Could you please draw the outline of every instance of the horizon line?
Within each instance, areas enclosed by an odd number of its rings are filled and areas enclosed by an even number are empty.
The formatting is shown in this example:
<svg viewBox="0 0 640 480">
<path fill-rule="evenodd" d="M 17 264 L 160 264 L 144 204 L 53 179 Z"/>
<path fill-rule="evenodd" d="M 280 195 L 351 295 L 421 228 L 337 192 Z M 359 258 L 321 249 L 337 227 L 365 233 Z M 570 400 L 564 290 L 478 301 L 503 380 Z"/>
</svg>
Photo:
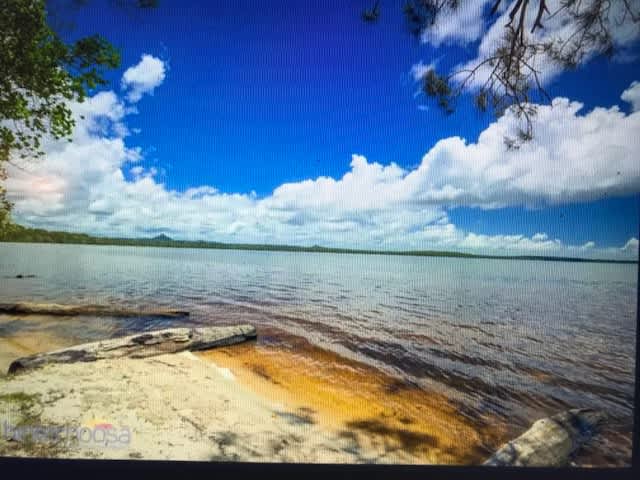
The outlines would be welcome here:
<svg viewBox="0 0 640 480">
<path fill-rule="evenodd" d="M 594 263 L 638 264 L 640 259 L 631 260 L 578 257 L 568 257 L 549 255 L 521 254 L 517 255 L 509 255 L 470 253 L 451 250 L 384 250 L 361 248 L 333 247 L 327 247 L 319 245 L 307 246 L 283 244 L 257 243 L 234 243 L 206 240 L 176 240 L 163 233 L 159 234 L 154 237 L 117 237 L 28 227 L 14 223 L 13 225 L 28 232 L 45 235 L 64 236 L 76 236 L 83 237 L 84 243 L 78 238 L 46 238 L 26 240 L 19 238 L 8 238 L 11 234 L 0 235 L 0 242 L 7 243 L 32 243 L 77 244 L 175 248 L 218 249 L 264 251 L 286 251 L 300 253 L 323 253 L 410 256 L 435 256 L 454 258 L 553 261 Z"/>
</svg>

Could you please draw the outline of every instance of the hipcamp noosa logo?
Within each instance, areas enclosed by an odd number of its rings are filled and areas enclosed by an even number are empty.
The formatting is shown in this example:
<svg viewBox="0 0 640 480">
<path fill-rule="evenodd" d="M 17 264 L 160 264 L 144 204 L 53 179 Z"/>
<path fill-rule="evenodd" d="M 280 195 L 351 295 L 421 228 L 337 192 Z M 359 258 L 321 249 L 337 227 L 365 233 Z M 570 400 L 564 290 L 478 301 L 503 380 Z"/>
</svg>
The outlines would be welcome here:
<svg viewBox="0 0 640 480">
<path fill-rule="evenodd" d="M 69 446 L 75 444 L 81 447 L 114 448 L 128 447 L 131 442 L 131 430 L 127 427 L 118 428 L 110 422 L 98 419 L 92 419 L 79 427 L 69 425 L 65 426 L 53 425 L 13 425 L 5 420 L 2 426 L 4 440 L 10 441 L 40 443 L 53 443 L 58 444 L 63 443 Z"/>
</svg>

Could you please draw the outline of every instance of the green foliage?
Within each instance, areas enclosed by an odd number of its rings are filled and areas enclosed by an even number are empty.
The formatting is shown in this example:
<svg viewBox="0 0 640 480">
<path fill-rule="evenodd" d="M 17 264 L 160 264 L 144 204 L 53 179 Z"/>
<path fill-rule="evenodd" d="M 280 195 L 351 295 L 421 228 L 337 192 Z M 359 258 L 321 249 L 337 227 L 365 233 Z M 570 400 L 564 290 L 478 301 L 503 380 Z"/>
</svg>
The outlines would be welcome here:
<svg viewBox="0 0 640 480">
<path fill-rule="evenodd" d="M 435 70 L 429 69 L 422 78 L 423 84 L 423 90 L 427 95 L 436 99 L 439 106 L 448 114 L 453 113 L 452 98 L 452 90 L 448 80 L 444 77 L 437 74 Z"/>
<path fill-rule="evenodd" d="M 140 8 L 154 8 L 158 6 L 158 0 L 137 0 L 136 5 Z"/>
<path fill-rule="evenodd" d="M 11 223 L 10 213 L 12 205 L 6 197 L 6 190 L 3 184 L 7 177 L 6 169 L 2 158 L 3 153 L 0 150 L 0 236 Z"/>
<path fill-rule="evenodd" d="M 65 44 L 47 22 L 46 2 L 42 0 L 0 0 L 0 183 L 6 179 L 6 164 L 12 157 L 35 158 L 43 155 L 41 147 L 42 138 L 48 135 L 56 139 L 67 137 L 72 133 L 74 122 L 68 101 L 83 101 L 88 91 L 106 83 L 103 77 L 104 70 L 119 66 L 120 56 L 117 50 L 103 38 L 97 35 L 83 38 L 71 44 Z M 6 189 L 0 186 L 0 231 L 9 224 L 11 204 L 6 197 Z"/>
<path fill-rule="evenodd" d="M 23 158 L 41 155 L 41 137 L 48 134 L 55 138 L 62 138 L 71 135 L 74 123 L 68 104 L 69 100 L 83 101 L 88 90 L 104 84 L 103 71 L 108 68 L 114 68 L 119 65 L 120 57 L 116 49 L 99 35 L 83 38 L 70 45 L 65 44 L 47 23 L 47 14 L 44 0 L 0 0 L 0 44 L 0 116 L 0 152 L 4 155 L 0 160 L 7 160 L 10 152 L 17 152 Z"/>
<path fill-rule="evenodd" d="M 364 10 L 361 15 L 363 21 L 369 23 L 373 23 L 377 21 L 379 17 L 379 0 L 376 1 L 372 8 L 367 10 Z"/>
</svg>

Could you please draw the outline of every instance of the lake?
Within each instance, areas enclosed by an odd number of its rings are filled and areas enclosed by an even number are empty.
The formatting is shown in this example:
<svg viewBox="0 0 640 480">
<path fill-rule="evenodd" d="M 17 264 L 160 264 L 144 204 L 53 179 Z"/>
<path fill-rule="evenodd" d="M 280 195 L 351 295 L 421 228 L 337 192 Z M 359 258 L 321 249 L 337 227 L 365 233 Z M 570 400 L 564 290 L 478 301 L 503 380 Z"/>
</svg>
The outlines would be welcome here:
<svg viewBox="0 0 640 480">
<path fill-rule="evenodd" d="M 23 301 L 69 303 L 110 303 L 125 306 L 164 305 L 191 311 L 188 319 L 144 319 L 86 318 L 79 322 L 54 322 L 55 334 L 83 341 L 178 325 L 251 323 L 265 333 L 259 341 L 286 344 L 288 336 L 304 337 L 314 345 L 367 364 L 426 389 L 443 392 L 460 404 L 460 413 L 471 418 L 490 415 L 520 431 L 536 419 L 567 408 L 592 407 L 609 413 L 607 432 L 599 446 L 599 454 L 610 464 L 624 464 L 630 461 L 635 358 L 637 265 L 621 264 L 339 254 L 36 244 L 0 244 L 0 302 Z M 26 326 L 18 322 L 0 323 L 0 336 L 7 336 Z M 14 279 L 16 274 L 33 274 L 35 278 Z"/>
</svg>

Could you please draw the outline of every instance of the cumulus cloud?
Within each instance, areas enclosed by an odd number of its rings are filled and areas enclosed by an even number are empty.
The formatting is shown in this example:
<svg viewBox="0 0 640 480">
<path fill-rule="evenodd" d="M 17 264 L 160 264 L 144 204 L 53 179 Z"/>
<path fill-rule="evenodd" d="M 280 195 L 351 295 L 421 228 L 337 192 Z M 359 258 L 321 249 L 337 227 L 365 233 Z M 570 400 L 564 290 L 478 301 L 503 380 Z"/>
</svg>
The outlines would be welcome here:
<svg viewBox="0 0 640 480">
<path fill-rule="evenodd" d="M 516 205 L 531 207 L 596 200 L 609 196 L 629 195 L 640 191 L 640 164 L 637 160 L 640 143 L 637 134 L 640 129 L 640 111 L 625 115 L 618 107 L 598 108 L 582 115 L 583 104 L 558 97 L 550 106 L 539 106 L 534 123 L 535 138 L 515 150 L 508 150 L 504 144 L 504 137 L 514 136 L 518 123 L 512 115 L 506 114 L 481 133 L 476 143 L 469 143 L 457 136 L 441 140 L 424 156 L 421 165 L 405 177 L 405 189 L 414 201 L 451 206 L 475 206 L 483 208 L 497 208 Z"/>
<path fill-rule="evenodd" d="M 128 91 L 127 97 L 130 102 L 138 102 L 142 97 L 146 93 L 152 94 L 155 88 L 161 84 L 165 80 L 166 70 L 165 63 L 161 60 L 145 53 L 138 64 L 129 68 L 124 72 L 121 83 L 122 89 Z"/>
<path fill-rule="evenodd" d="M 460 205 L 485 209 L 509 206 L 539 206 L 595 200 L 611 195 L 626 195 L 640 192 L 640 168 L 635 155 L 639 148 L 640 112 L 624 113 L 617 107 L 599 108 L 583 113 L 581 104 L 561 98 L 554 101 L 552 106 L 539 106 L 535 139 L 518 150 L 507 150 L 503 138 L 515 128 L 515 119 L 505 115 L 482 132 L 474 144 L 457 137 L 440 140 L 426 153 L 417 169 L 406 169 L 394 163 L 385 165 L 354 154 L 348 171 L 340 178 L 323 177 L 282 184 L 264 198 L 252 193 L 227 193 L 207 184 L 181 192 L 165 187 L 154 168 L 144 167 L 139 149 L 127 146 L 125 117 L 134 112 L 113 92 L 101 92 L 81 104 L 71 104 L 78 125 L 72 143 L 50 140 L 45 143 L 46 157 L 26 170 L 10 167 L 10 177 L 6 183 L 17 221 L 30 226 L 121 236 L 149 236 L 163 231 L 177 238 L 241 242 L 260 242 L 393 249 L 442 249 L 500 254 L 533 254 L 627 258 L 638 258 L 638 240 L 634 238 L 620 246 L 602 248 L 592 242 L 571 246 L 542 232 L 532 235 L 483 235 L 463 230 L 452 223 L 447 211 Z M 624 94 L 626 101 L 634 101 L 628 91 Z"/>
</svg>

